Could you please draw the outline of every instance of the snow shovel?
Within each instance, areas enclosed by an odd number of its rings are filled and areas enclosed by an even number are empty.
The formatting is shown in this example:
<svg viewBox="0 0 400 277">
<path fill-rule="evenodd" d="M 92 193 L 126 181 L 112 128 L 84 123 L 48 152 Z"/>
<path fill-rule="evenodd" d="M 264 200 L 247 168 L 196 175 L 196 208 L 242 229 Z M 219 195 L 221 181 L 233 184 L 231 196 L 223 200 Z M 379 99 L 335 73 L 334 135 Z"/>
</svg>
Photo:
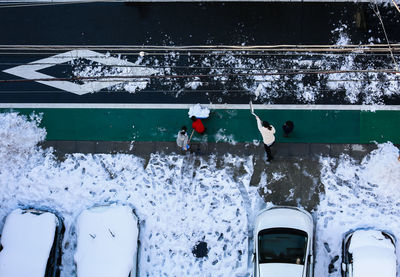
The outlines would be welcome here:
<svg viewBox="0 0 400 277">
<path fill-rule="evenodd" d="M 249 102 L 250 106 L 250 110 L 252 115 L 256 116 L 255 112 L 254 114 L 254 110 L 253 106 L 252 101 Z"/>
<path fill-rule="evenodd" d="M 187 151 L 190 147 L 190 142 L 195 130 L 192 130 L 192 132 L 188 141 L 187 146 L 186 144 L 186 149 Z"/>
</svg>

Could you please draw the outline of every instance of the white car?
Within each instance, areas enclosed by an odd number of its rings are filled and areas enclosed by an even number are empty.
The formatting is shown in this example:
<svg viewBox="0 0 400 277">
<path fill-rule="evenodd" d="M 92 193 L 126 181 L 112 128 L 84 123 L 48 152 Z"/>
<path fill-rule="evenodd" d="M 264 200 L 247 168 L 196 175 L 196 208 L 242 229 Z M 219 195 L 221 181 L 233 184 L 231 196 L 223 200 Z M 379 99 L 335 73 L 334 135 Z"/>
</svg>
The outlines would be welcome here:
<svg viewBox="0 0 400 277">
<path fill-rule="evenodd" d="M 84 211 L 80 214 L 77 224 L 77 249 L 74 258 L 77 268 L 77 276 L 80 277 L 129 277 L 135 277 L 137 273 L 138 238 L 139 234 L 138 220 L 132 209 L 127 206 L 123 206 L 115 205 L 95 207 Z"/>
<path fill-rule="evenodd" d="M 31 209 L 29 210 L 16 209 L 7 216 L 2 232 L 1 238 L 0 267 L 0 276 L 5 277 L 52 277 L 59 276 L 59 268 L 61 261 L 61 247 L 64 228 L 63 224 L 60 218 L 53 213 Z"/>
<path fill-rule="evenodd" d="M 394 237 L 388 233 L 376 230 L 357 230 L 346 235 L 343 241 L 342 266 L 342 275 L 346 277 L 396 277 L 396 270 L 397 266 L 396 262 L 395 243 Z"/>
<path fill-rule="evenodd" d="M 313 256 L 313 246 L 314 230 L 313 217 L 306 211 L 295 207 L 291 207 L 275 206 L 277 207 L 268 208 L 260 212 L 256 219 L 254 229 L 254 245 L 255 253 L 253 254 L 254 268 L 254 277 L 309 277 L 313 276 L 313 267 L 314 263 Z"/>
</svg>

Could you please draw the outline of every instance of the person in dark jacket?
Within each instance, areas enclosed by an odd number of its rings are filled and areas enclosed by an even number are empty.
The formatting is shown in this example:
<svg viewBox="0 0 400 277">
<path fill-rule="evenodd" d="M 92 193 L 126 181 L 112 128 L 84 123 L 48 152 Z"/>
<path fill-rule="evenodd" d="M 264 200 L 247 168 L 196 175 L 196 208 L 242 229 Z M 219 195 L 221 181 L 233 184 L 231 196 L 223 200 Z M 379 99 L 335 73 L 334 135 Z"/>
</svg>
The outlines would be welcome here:
<svg viewBox="0 0 400 277">
<path fill-rule="evenodd" d="M 181 130 L 178 133 L 176 142 L 178 146 L 178 147 L 185 151 L 189 149 L 188 140 L 187 128 L 186 126 L 182 126 Z"/>
<path fill-rule="evenodd" d="M 192 127 L 196 132 L 200 134 L 204 134 L 205 130 L 205 128 L 201 120 L 197 118 L 194 116 L 191 117 L 192 122 L 193 120 Z"/>
<path fill-rule="evenodd" d="M 291 132 L 293 131 L 294 127 L 294 123 L 291 121 L 286 121 L 286 122 L 282 127 L 282 128 L 284 132 L 284 137 L 288 137 Z"/>
</svg>

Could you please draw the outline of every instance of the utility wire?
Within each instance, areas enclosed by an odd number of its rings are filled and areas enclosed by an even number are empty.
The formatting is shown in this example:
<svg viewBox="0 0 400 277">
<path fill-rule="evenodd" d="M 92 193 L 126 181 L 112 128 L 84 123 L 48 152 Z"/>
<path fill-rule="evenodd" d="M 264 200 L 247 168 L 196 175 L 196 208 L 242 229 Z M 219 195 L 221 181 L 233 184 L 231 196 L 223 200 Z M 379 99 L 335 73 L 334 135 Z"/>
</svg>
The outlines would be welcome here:
<svg viewBox="0 0 400 277">
<path fill-rule="evenodd" d="M 399 70 L 399 68 L 397 63 L 394 57 L 391 44 L 390 44 L 388 36 L 384 25 L 383 20 L 380 13 L 379 8 L 376 2 L 375 3 L 375 8 L 373 8 L 374 13 L 376 14 L 379 19 L 384 32 L 385 37 L 387 42 L 388 47 L 390 51 L 393 62 L 395 67 L 398 72 Z"/>
<path fill-rule="evenodd" d="M 261 57 L 289 57 L 316 56 L 324 56 L 329 57 L 334 56 L 338 57 L 343 56 L 343 57 L 350 56 L 387 56 L 389 51 L 386 49 L 385 51 L 381 51 L 377 52 L 373 51 L 361 52 L 299 52 L 279 53 L 273 52 L 268 52 L 264 53 L 260 52 L 242 53 L 217 53 L 213 52 L 207 53 L 195 53 L 187 52 L 185 53 L 181 52 L 177 55 L 181 56 L 185 56 L 189 57 L 194 56 L 210 56 L 219 57 L 223 56 L 242 57 L 250 57 L 254 58 Z M 43 55 L 45 56 L 58 54 L 54 52 L 0 52 L 0 56 L 10 55 L 27 56 L 36 56 Z M 140 56 L 139 52 L 118 52 L 119 55 L 126 56 Z M 151 53 L 147 53 L 144 55 L 149 57 L 156 56 L 166 56 L 170 53 L 157 53 L 153 52 Z M 99 56 L 93 56 L 91 57 L 84 57 L 87 58 L 104 58 Z M 59 56 L 59 58 L 72 58 L 69 56 Z M 399 53 L 393 53 L 393 55 L 398 56 L 400 55 L 400 50 Z"/>
<path fill-rule="evenodd" d="M 226 51 L 236 52 L 234 51 L 265 52 L 346 52 L 352 52 L 356 53 L 369 52 L 373 52 L 394 51 L 400 51 L 400 44 L 363 44 L 361 45 L 258 45 L 246 46 L 224 45 L 200 45 L 178 46 L 139 45 L 84 45 L 86 46 L 78 45 L 0 45 L 0 50 L 66 50 L 66 51 L 87 49 L 88 50 L 111 51 L 133 51 L 139 53 L 143 51 L 145 55 L 155 51 L 161 51 L 188 52 L 192 51 L 213 52 L 226 55 Z"/>
<path fill-rule="evenodd" d="M 83 1 L 74 1 L 56 2 L 52 2 L 46 3 L 42 2 L 36 3 L 28 2 L 30 3 L 8 3 L 0 4 L 0 9 L 3 8 L 22 8 L 29 7 L 48 6 L 65 5 L 78 4 L 97 3 L 110 3 L 121 2 L 123 1 L 105 0 L 85 0 Z"/>
<path fill-rule="evenodd" d="M 28 64 L 24 63 L 1 63 L 0 61 L 0 66 L 4 66 L 39 65 L 39 66 L 43 65 L 51 67 L 66 67 L 71 69 L 75 67 L 79 69 L 83 67 L 85 68 L 96 67 L 100 66 L 104 69 L 116 69 L 121 68 L 144 69 L 161 69 L 192 70 L 235 70 L 258 71 L 269 71 L 276 70 L 276 67 L 267 68 L 265 67 L 238 67 L 216 66 L 189 66 L 167 65 L 154 65 L 150 64 L 136 65 L 135 64 L 131 65 L 107 64 L 108 65 L 98 64 L 83 64 L 81 65 L 53 63 L 36 63 L 36 62 Z M 338 61 L 324 61 L 324 65 L 330 64 L 331 65 L 337 65 Z M 315 68 L 306 68 L 312 70 L 321 70 L 321 67 Z M 375 70 L 385 70 L 385 68 L 378 69 L 376 67 Z M 289 64 L 292 70 L 293 65 Z M 375 60 L 381 62 L 383 60 Z M 301 67 L 301 65 L 297 65 L 295 66 Z M 311 64 L 314 61 L 310 61 Z M 71 71 L 76 71 L 75 69 Z"/>
<path fill-rule="evenodd" d="M 399 13 L 400 13 L 400 9 L 396 2 L 394 1 L 396 0 L 392 0 L 393 3 Z"/>
<path fill-rule="evenodd" d="M 379 73 L 396 74 L 400 73 L 389 69 L 382 70 L 337 70 L 301 71 L 285 72 L 263 73 L 229 73 L 207 74 L 183 75 L 142 75 L 120 76 L 78 76 L 62 78 L 45 78 L 23 79 L 18 79 L 0 80 L 0 83 L 28 82 L 37 81 L 35 82 L 46 81 L 69 81 L 98 80 L 102 80 L 106 79 L 111 81 L 114 79 L 122 80 L 135 79 L 144 79 L 143 81 L 147 79 L 176 79 L 201 78 L 230 77 L 261 76 L 274 76 L 307 75 L 330 74 L 362 73 Z"/>
</svg>

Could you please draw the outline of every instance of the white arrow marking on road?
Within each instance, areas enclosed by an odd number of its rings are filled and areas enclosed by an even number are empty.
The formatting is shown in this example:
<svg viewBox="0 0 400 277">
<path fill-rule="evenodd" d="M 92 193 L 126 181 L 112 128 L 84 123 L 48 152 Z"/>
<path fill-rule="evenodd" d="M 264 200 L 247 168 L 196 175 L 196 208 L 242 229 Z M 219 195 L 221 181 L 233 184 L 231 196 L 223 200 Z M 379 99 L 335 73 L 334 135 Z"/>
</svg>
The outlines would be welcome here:
<svg viewBox="0 0 400 277">
<path fill-rule="evenodd" d="M 3 71 L 4 72 L 26 79 L 45 79 L 52 78 L 57 79 L 54 77 L 38 72 L 40 70 L 51 67 L 55 65 L 73 61 L 73 60 L 82 58 L 96 62 L 103 65 L 110 65 L 133 66 L 136 64 L 118 58 L 112 57 L 89 50 L 75 50 L 60 54 L 47 58 L 35 61 L 28 64 L 11 68 Z M 82 84 L 78 84 L 68 81 L 58 81 L 36 81 L 39 83 L 66 91 L 81 95 L 88 93 L 92 93 L 108 87 L 122 83 L 122 81 L 111 81 L 107 82 L 101 81 L 92 81 Z"/>
</svg>

